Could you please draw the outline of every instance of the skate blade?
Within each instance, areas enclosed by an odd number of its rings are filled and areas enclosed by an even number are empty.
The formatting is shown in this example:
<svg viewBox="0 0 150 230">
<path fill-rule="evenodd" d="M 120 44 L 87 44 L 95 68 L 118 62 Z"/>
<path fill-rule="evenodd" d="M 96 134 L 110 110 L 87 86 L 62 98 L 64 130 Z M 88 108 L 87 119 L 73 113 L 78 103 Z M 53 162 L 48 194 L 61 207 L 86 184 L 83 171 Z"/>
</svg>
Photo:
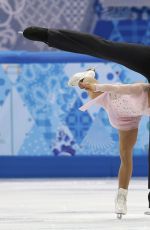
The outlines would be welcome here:
<svg viewBox="0 0 150 230">
<path fill-rule="evenodd" d="M 23 32 L 22 31 L 18 31 L 18 34 L 23 34 Z"/>
<path fill-rule="evenodd" d="M 145 215 L 150 215 L 150 208 L 148 211 L 144 212 Z"/>
<path fill-rule="evenodd" d="M 124 214 L 120 213 L 117 213 L 117 219 L 122 219 L 122 215 Z"/>
</svg>

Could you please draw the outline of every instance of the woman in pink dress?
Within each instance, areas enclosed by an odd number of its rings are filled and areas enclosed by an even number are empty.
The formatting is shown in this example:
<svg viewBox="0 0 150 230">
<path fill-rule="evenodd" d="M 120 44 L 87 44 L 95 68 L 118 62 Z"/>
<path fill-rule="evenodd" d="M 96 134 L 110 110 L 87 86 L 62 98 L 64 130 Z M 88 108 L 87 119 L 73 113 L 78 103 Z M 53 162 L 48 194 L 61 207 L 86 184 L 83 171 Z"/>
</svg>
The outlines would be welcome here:
<svg viewBox="0 0 150 230">
<path fill-rule="evenodd" d="M 132 156 L 133 148 L 136 142 L 138 133 L 138 128 L 142 115 L 150 115 L 150 83 L 121 84 L 101 84 L 94 78 L 95 74 L 94 70 L 90 69 L 90 70 L 80 73 L 75 74 L 69 81 L 69 86 L 78 86 L 82 89 L 87 89 L 88 93 L 92 100 L 91 100 L 81 107 L 79 109 L 82 111 L 86 111 L 90 106 L 96 105 L 104 108 L 108 115 L 110 123 L 113 127 L 118 129 L 119 135 L 119 140 L 120 154 L 121 162 L 118 176 L 119 182 L 119 187 L 115 203 L 115 211 L 121 219 L 121 215 L 127 213 L 127 207 L 126 202 L 129 183 L 132 173 Z"/>
</svg>

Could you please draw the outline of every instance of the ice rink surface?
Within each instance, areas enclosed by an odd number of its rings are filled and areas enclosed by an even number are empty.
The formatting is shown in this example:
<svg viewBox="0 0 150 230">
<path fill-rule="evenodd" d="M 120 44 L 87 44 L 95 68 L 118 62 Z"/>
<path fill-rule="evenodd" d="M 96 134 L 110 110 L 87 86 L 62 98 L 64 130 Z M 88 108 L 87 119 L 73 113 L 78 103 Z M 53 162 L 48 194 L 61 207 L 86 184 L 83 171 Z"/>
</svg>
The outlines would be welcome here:
<svg viewBox="0 0 150 230">
<path fill-rule="evenodd" d="M 119 221 L 114 213 L 114 198 L 116 194 L 117 186 L 117 178 L 112 179 L 68 179 L 26 180 L 0 180 L 0 230 L 78 230 L 80 229 L 85 230 L 142 230 L 150 230 L 150 216 L 143 215 L 148 206 L 147 196 L 148 192 L 147 187 L 147 179 L 137 178 L 139 179 L 132 179 L 129 190 L 128 199 L 128 214 Z"/>
</svg>

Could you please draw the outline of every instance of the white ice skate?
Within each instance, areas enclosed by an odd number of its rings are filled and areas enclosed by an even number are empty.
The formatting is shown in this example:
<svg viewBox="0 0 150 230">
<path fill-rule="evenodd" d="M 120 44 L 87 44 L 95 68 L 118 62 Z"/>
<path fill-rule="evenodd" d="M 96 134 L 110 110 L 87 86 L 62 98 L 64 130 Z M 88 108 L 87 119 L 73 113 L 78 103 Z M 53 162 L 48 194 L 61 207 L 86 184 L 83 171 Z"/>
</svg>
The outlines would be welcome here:
<svg viewBox="0 0 150 230">
<path fill-rule="evenodd" d="M 125 215 L 127 212 L 127 194 L 128 190 L 126 189 L 120 188 L 118 191 L 118 193 L 115 200 L 115 213 L 117 214 L 117 218 L 120 219 L 122 219 L 122 215 Z"/>
<path fill-rule="evenodd" d="M 78 86 L 79 82 L 80 81 L 84 79 L 93 78 L 95 78 L 95 69 L 93 68 L 91 68 L 86 71 L 77 73 L 70 78 L 68 82 L 68 86 Z"/>
</svg>

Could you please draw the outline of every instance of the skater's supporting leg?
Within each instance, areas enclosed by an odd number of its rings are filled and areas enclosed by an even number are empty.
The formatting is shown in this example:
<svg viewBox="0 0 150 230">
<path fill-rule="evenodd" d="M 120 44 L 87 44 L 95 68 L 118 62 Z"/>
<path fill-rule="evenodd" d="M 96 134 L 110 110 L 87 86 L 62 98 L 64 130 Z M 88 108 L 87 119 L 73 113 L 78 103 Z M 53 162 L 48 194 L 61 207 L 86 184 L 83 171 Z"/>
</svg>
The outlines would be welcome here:
<svg viewBox="0 0 150 230">
<path fill-rule="evenodd" d="M 122 214 L 126 214 L 127 212 L 127 195 L 129 183 L 132 173 L 132 154 L 133 148 L 135 144 L 137 139 L 138 129 L 132 129 L 134 130 L 124 131 L 119 130 L 120 151 L 120 153 L 121 163 L 118 176 L 119 178 L 119 186 L 117 194 L 115 201 L 115 213 L 119 214 L 118 218 L 121 218 Z"/>
<path fill-rule="evenodd" d="M 93 35 L 85 33 L 76 32 L 76 31 L 65 30 L 49 29 L 37 27 L 30 27 L 24 30 L 23 35 L 27 38 L 32 40 L 45 42 L 47 44 L 51 47 L 54 47 L 63 50 L 77 53 L 86 54 L 96 57 L 102 58 L 119 63 L 146 76 L 150 81 L 150 47 L 137 44 L 131 44 L 118 42 L 114 42 L 106 40 L 98 36 Z"/>
<path fill-rule="evenodd" d="M 137 139 L 138 129 L 132 129 L 134 130 L 124 131 L 119 130 L 119 134 L 120 148 L 120 154 L 121 162 L 119 172 L 119 176 L 118 174 L 119 180 L 119 188 L 129 189 L 128 188 L 129 183 L 132 173 L 132 154 L 133 148 L 135 144 Z"/>
</svg>

